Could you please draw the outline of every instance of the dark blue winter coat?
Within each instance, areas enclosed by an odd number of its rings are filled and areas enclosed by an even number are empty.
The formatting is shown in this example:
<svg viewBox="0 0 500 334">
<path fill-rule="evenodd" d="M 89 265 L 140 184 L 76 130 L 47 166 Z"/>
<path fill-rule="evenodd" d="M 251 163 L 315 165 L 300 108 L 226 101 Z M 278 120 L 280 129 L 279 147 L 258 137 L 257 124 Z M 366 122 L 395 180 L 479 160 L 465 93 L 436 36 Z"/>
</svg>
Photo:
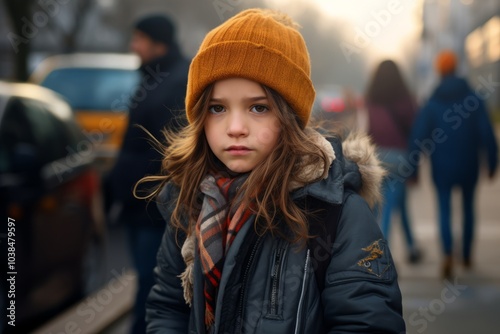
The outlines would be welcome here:
<svg viewBox="0 0 500 334">
<path fill-rule="evenodd" d="M 409 146 L 410 150 L 409 162 L 413 165 L 415 174 L 418 167 L 418 153 L 422 152 L 430 157 L 433 181 L 437 186 L 470 185 L 476 183 L 478 178 L 480 161 L 486 157 L 490 174 L 497 168 L 498 149 L 493 129 L 482 99 L 471 88 L 465 80 L 454 75 L 449 75 L 444 77 L 428 101 L 417 116 L 412 133 Z"/>
<path fill-rule="evenodd" d="M 142 80 L 139 86 L 129 102 L 129 121 L 121 149 L 114 167 L 109 178 L 113 199 L 124 203 L 122 218 L 130 220 L 139 224 L 145 224 L 144 220 L 137 217 L 142 216 L 146 219 L 160 220 L 161 217 L 155 205 L 149 205 L 146 201 L 135 199 L 132 191 L 136 182 L 146 175 L 159 175 L 161 166 L 162 154 L 153 147 L 147 133 L 137 125 L 142 126 L 156 138 L 162 142 L 164 137 L 162 130 L 166 128 L 175 129 L 183 125 L 182 121 L 185 117 L 184 104 L 189 63 L 180 53 L 177 47 L 171 47 L 167 55 L 141 66 Z"/>
<path fill-rule="evenodd" d="M 358 142 L 341 147 L 338 143 L 334 145 L 336 157 L 330 168 L 328 178 L 308 185 L 295 191 L 292 196 L 297 202 L 306 199 L 320 205 L 343 205 L 337 227 L 336 239 L 325 243 L 332 255 L 325 277 L 318 278 L 324 281 L 324 290 L 320 290 L 314 275 L 312 261 L 320 254 L 324 256 L 324 249 L 301 247 L 269 233 L 257 237 L 253 224 L 246 224 L 238 233 L 226 256 L 219 288 L 213 333 L 219 334 L 232 333 L 314 334 L 325 333 L 371 333 L 397 334 L 405 332 L 405 325 L 402 315 L 401 294 L 398 286 L 396 270 L 387 244 L 367 203 L 359 194 L 369 195 L 378 191 L 374 181 L 373 164 L 368 163 L 375 152 L 365 154 L 366 150 Z M 159 207 L 168 224 L 157 257 L 156 284 L 151 291 L 147 304 L 147 333 L 192 334 L 205 333 L 203 283 L 199 253 L 195 251 L 193 296 L 191 308 L 186 304 L 179 276 L 187 268 L 180 251 L 184 238 L 168 223 L 178 191 L 177 187 L 170 183 L 163 188 L 159 198 Z M 357 159 L 356 163 L 344 157 L 344 153 Z M 330 221 L 323 221 L 324 225 L 335 223 Z M 374 248 L 380 252 L 373 257 Z"/>
</svg>

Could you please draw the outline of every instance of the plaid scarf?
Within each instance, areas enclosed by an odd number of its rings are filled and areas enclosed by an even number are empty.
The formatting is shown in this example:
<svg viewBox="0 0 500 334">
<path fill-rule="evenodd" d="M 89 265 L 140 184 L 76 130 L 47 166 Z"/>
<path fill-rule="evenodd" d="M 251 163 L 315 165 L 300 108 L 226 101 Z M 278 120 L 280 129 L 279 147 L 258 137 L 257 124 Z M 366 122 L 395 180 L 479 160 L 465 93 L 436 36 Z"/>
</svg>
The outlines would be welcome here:
<svg viewBox="0 0 500 334">
<path fill-rule="evenodd" d="M 209 328 L 214 323 L 215 309 L 218 289 L 226 255 L 239 230 L 246 223 L 254 220 L 255 216 L 249 208 L 241 205 L 236 208 L 232 205 L 235 199 L 236 194 L 239 188 L 247 178 L 247 174 L 235 178 L 231 178 L 218 174 L 208 174 L 200 185 L 200 189 L 204 196 L 200 214 L 196 226 L 196 232 L 200 253 L 202 269 L 204 276 L 205 316 L 205 325 Z"/>
</svg>

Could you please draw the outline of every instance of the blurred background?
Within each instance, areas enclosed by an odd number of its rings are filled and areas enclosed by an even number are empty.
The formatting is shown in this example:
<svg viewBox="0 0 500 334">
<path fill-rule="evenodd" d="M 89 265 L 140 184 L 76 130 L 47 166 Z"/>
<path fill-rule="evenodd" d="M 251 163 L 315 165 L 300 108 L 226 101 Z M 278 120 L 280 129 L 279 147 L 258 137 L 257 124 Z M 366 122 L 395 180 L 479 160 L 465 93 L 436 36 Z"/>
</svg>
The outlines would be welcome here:
<svg viewBox="0 0 500 334">
<path fill-rule="evenodd" d="M 191 57 L 195 53 L 206 32 L 237 12 L 250 7 L 268 7 L 285 10 L 300 24 L 311 54 L 314 83 L 318 86 L 333 83 L 349 87 L 359 92 L 363 90 L 370 68 L 382 59 L 391 58 L 401 63 L 410 82 L 420 99 L 425 98 L 436 79 L 432 67 L 433 56 L 442 48 L 452 48 L 460 54 L 460 71 L 472 79 L 484 73 L 491 73 L 498 80 L 499 37 L 498 0 L 463 0 L 369 1 L 354 0 L 348 3 L 332 0 L 297 1 L 273 0 L 247 1 L 243 0 L 189 1 L 172 0 L 167 4 L 161 1 L 97 0 L 93 1 L 73 0 L 46 1 L 24 0 L 15 2 L 3 1 L 0 13 L 0 78 L 26 80 L 40 62 L 49 55 L 78 52 L 127 52 L 131 26 L 138 17 L 153 11 L 170 14 L 178 26 L 180 43 L 185 54 Z M 498 91 L 489 102 L 490 106 L 499 107 Z"/>
<path fill-rule="evenodd" d="M 168 14 L 177 25 L 179 45 L 188 58 L 193 56 L 207 32 L 239 11 L 253 7 L 266 7 L 284 11 L 299 23 L 310 52 L 313 81 L 318 94 L 315 110 L 343 123 L 346 129 L 363 128 L 363 96 L 375 66 L 386 58 L 397 62 L 418 104 L 425 102 L 439 81 L 433 66 L 435 56 L 443 48 L 453 49 L 459 57 L 458 74 L 467 78 L 472 87 L 488 92 L 485 101 L 499 137 L 500 107 L 500 2 L 496 0 L 257 0 L 143 0 L 2 0 L 0 4 L 0 83 L 0 128 L 3 150 L 18 137 L 34 143 L 16 151 L 14 160 L 0 163 L 1 177 L 2 220 L 13 216 L 18 222 L 17 263 L 26 276 L 18 275 L 18 284 L 37 291 L 20 292 L 16 319 L 27 326 L 17 332 L 61 333 L 126 333 L 130 322 L 129 313 L 133 298 L 135 278 L 125 246 L 126 240 L 121 227 L 106 220 L 103 213 L 101 177 L 113 164 L 127 121 L 127 101 L 138 83 L 137 69 L 140 61 L 128 50 L 133 23 L 141 16 L 154 12 Z M 409 333 L 489 333 L 498 331 L 500 302 L 500 239 L 499 182 L 481 183 L 478 198 L 479 226 L 476 240 L 478 263 L 474 273 L 457 273 L 467 286 L 450 305 L 440 300 L 447 283 L 439 277 L 439 243 L 433 192 L 424 162 L 424 171 L 419 184 L 411 190 L 409 203 L 416 235 L 425 252 L 424 260 L 416 266 L 409 266 L 402 255 L 401 232 L 392 233 L 393 252 L 398 266 Z M 18 176 L 31 172 L 30 167 L 51 163 L 51 169 L 45 171 L 43 189 Z M 34 152 L 44 142 L 46 153 Z M 12 82 L 31 83 L 27 86 L 11 86 Z M 28 114 L 20 121 L 14 116 L 23 112 Z M 423 316 L 422 309 L 430 309 L 431 315 Z M 34 235 L 34 231 L 45 230 L 43 236 Z M 9 124 L 26 124 L 18 129 Z M 30 235 L 29 240 L 21 240 L 21 235 Z M 54 221 L 67 223 L 54 226 Z M 2 309 L 7 301 L 3 296 Z M 7 331 L 5 323 L 0 329 Z"/>
</svg>

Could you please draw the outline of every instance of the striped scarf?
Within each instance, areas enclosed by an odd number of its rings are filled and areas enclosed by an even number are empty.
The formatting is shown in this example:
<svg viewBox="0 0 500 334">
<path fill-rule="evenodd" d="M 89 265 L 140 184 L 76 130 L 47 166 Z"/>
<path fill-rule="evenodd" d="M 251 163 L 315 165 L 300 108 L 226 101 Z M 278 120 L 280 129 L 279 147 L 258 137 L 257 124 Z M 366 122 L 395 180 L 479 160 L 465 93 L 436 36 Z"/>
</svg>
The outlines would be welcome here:
<svg viewBox="0 0 500 334">
<path fill-rule="evenodd" d="M 231 207 L 239 188 L 247 178 L 247 174 L 235 178 L 231 178 L 218 174 L 208 174 L 200 185 L 200 190 L 204 194 L 204 198 L 198 220 L 196 226 L 196 233 L 199 246 L 202 269 L 204 276 L 205 318 L 205 325 L 209 328 L 214 322 L 215 309 L 218 289 L 226 255 L 238 232 L 245 223 L 253 221 L 256 217 L 249 208 L 242 205 L 236 208 Z"/>
</svg>

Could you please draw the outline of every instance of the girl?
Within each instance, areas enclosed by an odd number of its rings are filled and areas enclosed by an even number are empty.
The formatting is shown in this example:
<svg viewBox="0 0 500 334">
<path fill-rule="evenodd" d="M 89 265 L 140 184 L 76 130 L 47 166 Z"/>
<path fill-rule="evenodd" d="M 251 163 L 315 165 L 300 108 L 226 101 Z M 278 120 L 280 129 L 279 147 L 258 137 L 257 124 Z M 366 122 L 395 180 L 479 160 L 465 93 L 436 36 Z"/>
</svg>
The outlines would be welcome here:
<svg viewBox="0 0 500 334">
<path fill-rule="evenodd" d="M 391 60 L 384 60 L 378 65 L 368 86 L 365 98 L 369 120 L 368 133 L 378 148 L 378 154 L 388 172 L 387 177 L 383 180 L 382 190 L 384 202 L 380 209 L 380 224 L 384 237 L 389 240 L 390 225 L 393 212 L 399 211 L 408 251 L 408 259 L 410 263 L 420 262 L 422 254 L 414 238 L 407 206 L 407 194 L 406 175 L 400 171 L 401 167 L 401 159 L 408 161 L 408 143 L 411 130 L 417 110 L 416 104 L 396 63 Z"/>
<path fill-rule="evenodd" d="M 389 251 L 367 203 L 361 195 L 373 203 L 383 173 L 367 140 L 359 138 L 341 144 L 334 137 L 329 140 L 307 126 L 315 93 L 310 77 L 309 56 L 303 39 L 291 19 L 282 14 L 258 9 L 251 9 L 242 12 L 213 30 L 207 35 L 190 67 L 186 100 L 186 109 L 189 125 L 179 134 L 168 133 L 162 176 L 146 178 L 142 181 L 162 181 L 161 187 L 153 194 L 168 225 L 157 257 L 156 284 L 150 294 L 147 306 L 148 333 L 400 333 L 405 331 L 396 271 Z M 315 225 L 325 234 L 311 233 Z"/>
</svg>

